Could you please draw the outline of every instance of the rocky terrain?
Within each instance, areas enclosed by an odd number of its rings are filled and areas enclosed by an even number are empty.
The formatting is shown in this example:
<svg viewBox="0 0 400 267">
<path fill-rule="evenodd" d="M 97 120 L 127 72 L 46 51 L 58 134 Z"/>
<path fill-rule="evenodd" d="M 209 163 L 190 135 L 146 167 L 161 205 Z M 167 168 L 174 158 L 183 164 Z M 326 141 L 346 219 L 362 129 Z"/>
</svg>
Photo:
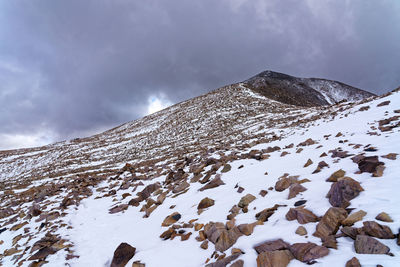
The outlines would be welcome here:
<svg viewBox="0 0 400 267">
<path fill-rule="evenodd" d="M 345 266 L 398 266 L 400 254 L 399 230 L 400 226 L 399 194 L 400 114 L 400 89 L 379 97 L 327 80 L 310 79 L 302 81 L 315 91 L 295 105 L 289 101 L 297 98 L 288 90 L 284 99 L 271 97 L 253 84 L 248 81 L 224 87 L 173 106 L 159 112 L 91 137 L 62 142 L 42 147 L 0 152 L 0 266 L 226 266 Z"/>
</svg>

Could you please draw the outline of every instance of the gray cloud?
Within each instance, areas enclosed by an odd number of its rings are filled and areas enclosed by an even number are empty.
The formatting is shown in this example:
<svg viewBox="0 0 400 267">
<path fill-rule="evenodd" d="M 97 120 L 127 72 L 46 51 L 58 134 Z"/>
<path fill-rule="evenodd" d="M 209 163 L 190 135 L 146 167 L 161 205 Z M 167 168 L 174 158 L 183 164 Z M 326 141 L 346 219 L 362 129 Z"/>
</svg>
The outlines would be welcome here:
<svg viewBox="0 0 400 267">
<path fill-rule="evenodd" d="M 181 101 L 226 84 L 243 80 L 265 69 L 270 69 L 298 76 L 335 79 L 380 94 L 400 86 L 400 4 L 396 1 L 313 1 L 210 0 L 196 1 L 174 0 L 126 1 L 122 0 L 64 1 L 44 0 L 40 1 L 2 1 L 0 7 L 0 137 L 17 135 L 30 137 L 34 136 L 39 141 L 24 142 L 22 137 L 18 139 L 21 146 L 57 140 L 90 134 L 140 117 L 147 112 L 149 96 L 163 94 L 171 102 Z M 0 148 L 13 147 L 15 142 L 0 140 Z"/>
</svg>

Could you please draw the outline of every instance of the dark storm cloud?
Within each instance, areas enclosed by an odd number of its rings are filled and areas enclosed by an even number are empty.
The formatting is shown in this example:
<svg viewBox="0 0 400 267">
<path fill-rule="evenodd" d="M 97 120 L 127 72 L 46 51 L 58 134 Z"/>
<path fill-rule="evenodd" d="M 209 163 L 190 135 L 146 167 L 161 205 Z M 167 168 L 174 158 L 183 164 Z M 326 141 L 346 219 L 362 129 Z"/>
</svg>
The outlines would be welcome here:
<svg viewBox="0 0 400 267">
<path fill-rule="evenodd" d="M 252 0 L 222 1 L 205 0 L 201 1 L 170 0 L 166 1 L 128 1 L 124 0 L 70 1 L 44 0 L 40 1 L 2 1 L 0 7 L 0 135 L 38 136 L 40 140 L 57 140 L 96 132 L 142 116 L 146 113 L 149 96 L 162 94 L 171 102 L 181 101 L 226 84 L 243 80 L 265 69 L 270 69 L 304 77 L 320 77 L 338 80 L 380 94 L 400 85 L 400 7 L 398 1 L 256 1 Z M 15 145 L 0 141 L 0 148 Z"/>
</svg>

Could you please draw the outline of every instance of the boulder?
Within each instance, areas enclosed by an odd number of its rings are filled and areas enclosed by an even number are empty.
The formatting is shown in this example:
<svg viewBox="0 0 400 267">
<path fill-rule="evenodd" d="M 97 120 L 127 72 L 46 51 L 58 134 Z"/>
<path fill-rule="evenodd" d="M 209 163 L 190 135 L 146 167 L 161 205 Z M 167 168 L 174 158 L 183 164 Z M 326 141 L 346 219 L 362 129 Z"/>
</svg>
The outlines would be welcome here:
<svg viewBox="0 0 400 267">
<path fill-rule="evenodd" d="M 203 199 L 202 199 L 199 204 L 198 203 L 197 209 L 203 209 L 213 206 L 215 202 L 214 201 L 213 199 L 207 197 Z"/>
<path fill-rule="evenodd" d="M 238 205 L 240 208 L 244 208 L 248 206 L 250 203 L 256 199 L 256 197 L 251 194 L 248 194 L 241 198 L 241 199 L 238 204 Z"/>
<path fill-rule="evenodd" d="M 295 183 L 297 184 L 292 184 L 289 188 L 289 192 L 288 199 L 294 198 L 295 197 L 301 192 L 303 192 L 307 190 L 307 188 L 306 188 L 300 184 L 299 184 Z"/>
<path fill-rule="evenodd" d="M 384 212 L 382 212 L 378 214 L 375 218 L 377 220 L 385 222 L 393 222 L 392 218 L 386 213 Z"/>
<path fill-rule="evenodd" d="M 330 204 L 334 207 L 338 207 L 345 208 L 349 206 L 350 204 L 350 200 L 351 200 L 358 196 L 360 192 L 364 190 L 359 183 L 353 179 L 349 177 L 345 177 L 339 180 L 339 181 L 332 184 L 330 190 L 327 195 L 329 199 Z"/>
<path fill-rule="evenodd" d="M 378 158 L 378 156 L 370 156 L 368 157 L 364 157 L 358 162 L 358 166 L 361 173 L 366 172 L 373 173 L 375 172 L 377 167 L 381 165 L 384 165 L 384 163 L 379 161 Z"/>
<path fill-rule="evenodd" d="M 310 263 L 314 260 L 325 256 L 329 254 L 329 249 L 325 247 L 316 245 L 316 244 L 309 242 L 307 243 L 296 243 L 290 246 L 290 250 L 295 258 L 301 262 Z"/>
<path fill-rule="evenodd" d="M 353 213 L 352 213 L 345 219 L 342 221 L 342 225 L 345 226 L 351 226 L 356 222 L 361 221 L 363 218 L 367 213 L 365 211 L 361 210 L 358 211 Z"/>
<path fill-rule="evenodd" d="M 237 240 L 242 234 L 238 228 L 236 227 L 233 228 L 227 231 L 226 229 L 222 230 L 220 235 L 218 238 L 216 243 L 215 244 L 215 249 L 218 251 L 223 252 L 234 245 L 235 244 Z"/>
<path fill-rule="evenodd" d="M 287 212 L 286 217 L 287 220 L 291 221 L 296 219 L 300 224 L 305 224 L 311 222 L 315 222 L 319 221 L 319 220 L 318 216 L 317 216 L 310 211 L 306 209 L 303 207 L 298 207 L 296 208 L 289 208 L 291 209 Z"/>
<path fill-rule="evenodd" d="M 373 221 L 366 221 L 364 222 L 363 223 L 363 231 L 368 235 L 382 239 L 394 239 L 395 237 L 395 235 L 394 235 L 389 227 L 384 225 L 381 225 Z"/>
<path fill-rule="evenodd" d="M 263 252 L 257 256 L 257 267 L 286 267 L 293 258 L 293 257 L 292 253 L 288 250 L 279 250 L 275 251 L 269 251 Z"/>
<path fill-rule="evenodd" d="M 356 257 L 353 257 L 353 258 L 346 262 L 346 263 L 345 267 L 361 267 L 361 265 L 359 261 Z"/>
<path fill-rule="evenodd" d="M 316 231 L 313 235 L 318 237 L 322 237 L 332 235 L 336 233 L 337 232 L 342 221 L 347 217 L 347 213 L 345 209 L 333 207 L 328 209 L 328 210 L 324 215 L 321 220 L 316 227 Z"/>
<path fill-rule="evenodd" d="M 135 248 L 130 245 L 126 243 L 121 243 L 117 248 L 114 253 L 114 254 L 110 267 L 124 267 L 135 254 L 136 250 L 136 248 Z"/>
<path fill-rule="evenodd" d="M 162 224 L 162 226 L 169 226 L 173 224 L 178 221 L 181 217 L 181 215 L 177 212 L 175 212 L 165 218 Z"/>
<path fill-rule="evenodd" d="M 390 250 L 389 247 L 388 247 L 372 237 L 364 235 L 357 235 L 354 245 L 356 253 L 363 254 L 388 254 Z"/>
<path fill-rule="evenodd" d="M 337 171 L 332 174 L 326 181 L 331 182 L 337 182 L 338 179 L 344 177 L 344 176 L 346 172 L 341 169 Z"/>
<path fill-rule="evenodd" d="M 211 189 L 217 187 L 221 185 L 222 185 L 226 184 L 221 180 L 220 175 L 215 175 L 217 176 L 205 185 L 199 189 L 199 191 L 203 191 L 209 189 Z"/>
<path fill-rule="evenodd" d="M 254 247 L 257 253 L 260 254 L 264 252 L 268 251 L 285 250 L 290 248 L 290 244 L 287 243 L 281 239 L 276 239 L 278 240 L 267 241 L 258 245 Z"/>
</svg>

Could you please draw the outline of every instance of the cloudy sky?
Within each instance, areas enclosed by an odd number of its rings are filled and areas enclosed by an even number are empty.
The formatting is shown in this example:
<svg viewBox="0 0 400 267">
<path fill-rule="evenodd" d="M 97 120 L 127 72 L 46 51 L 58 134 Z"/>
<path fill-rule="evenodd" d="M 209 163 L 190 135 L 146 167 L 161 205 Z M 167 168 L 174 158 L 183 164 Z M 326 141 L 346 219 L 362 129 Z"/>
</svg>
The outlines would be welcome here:
<svg viewBox="0 0 400 267">
<path fill-rule="evenodd" d="M 201 94 L 227 84 L 241 81 L 267 69 L 304 77 L 319 77 L 337 80 L 379 94 L 400 86 L 400 1 L 371 0 L 331 1 L 311 0 L 307 1 L 291 0 L 200 0 L 196 1 L 178 0 L 148 0 L 144 1 L 124 0 L 35 0 L 0 1 L 0 149 L 33 146 L 96 133 L 140 117 L 163 107 Z"/>
</svg>

